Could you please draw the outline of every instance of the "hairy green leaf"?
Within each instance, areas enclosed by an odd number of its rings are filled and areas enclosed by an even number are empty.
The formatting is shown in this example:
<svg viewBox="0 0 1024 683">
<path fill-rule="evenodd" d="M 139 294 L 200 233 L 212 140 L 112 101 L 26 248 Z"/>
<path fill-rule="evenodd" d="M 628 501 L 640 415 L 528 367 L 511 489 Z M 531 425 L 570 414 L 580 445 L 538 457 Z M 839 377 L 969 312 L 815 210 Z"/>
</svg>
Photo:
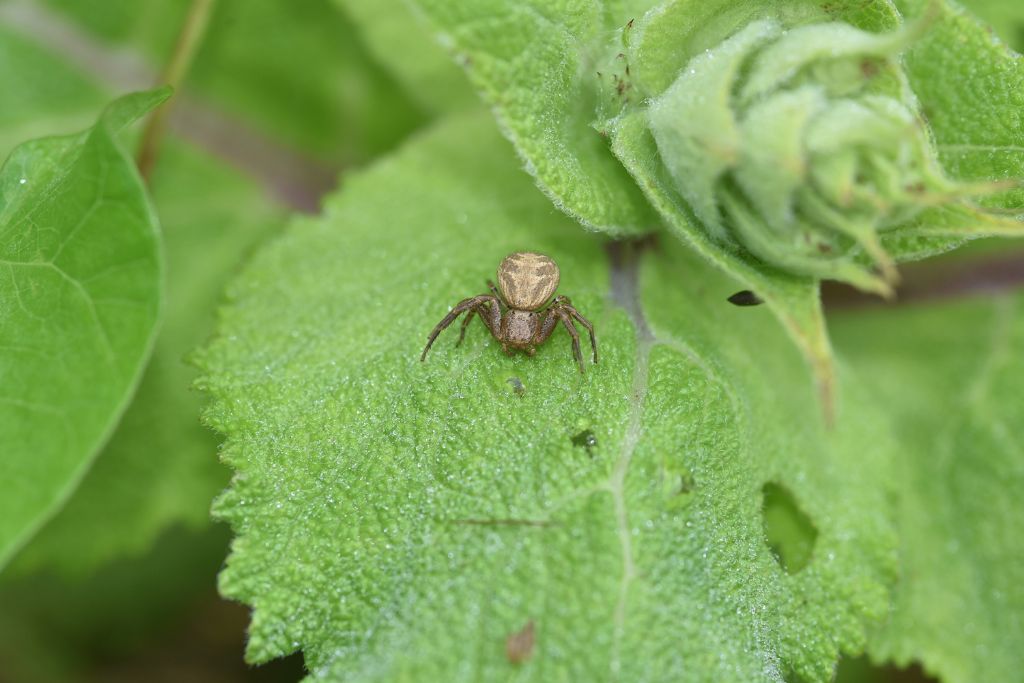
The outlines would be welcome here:
<svg viewBox="0 0 1024 683">
<path fill-rule="evenodd" d="M 200 356 L 204 387 L 215 399 L 206 419 L 229 437 L 223 455 L 238 475 L 215 509 L 238 534 L 220 583 L 223 594 L 254 606 L 247 657 L 256 663 L 302 649 L 314 680 L 525 680 L 780 681 L 793 670 L 809 680 L 828 680 L 839 649 L 858 650 L 864 644 L 864 622 L 884 616 L 893 564 L 885 475 L 894 456 L 882 416 L 847 377 L 837 430 L 823 428 L 814 390 L 798 357 L 767 311 L 733 307 L 724 300 L 738 285 L 705 267 L 673 242 L 653 254 L 625 244 L 608 248 L 549 209 L 488 122 L 478 116 L 453 119 L 366 173 L 352 177 L 318 220 L 298 220 L 283 238 L 261 251 L 230 289 L 218 336 Z M 562 291 L 596 325 L 602 359 L 581 375 L 573 364 L 568 335 L 561 330 L 533 356 L 506 357 L 475 321 L 460 348 L 455 327 L 444 332 L 423 364 L 418 360 L 427 333 L 452 303 L 481 291 L 504 254 L 521 249 L 541 250 L 562 266 Z"/>
<path fill-rule="evenodd" d="M 0 172 L 0 345 L 0 374 L 4 379 L 0 403 L 0 443 L 4 444 L 4 457 L 0 462 L 0 478 L 6 485 L 0 500 L 0 566 L 67 498 L 112 430 L 131 395 L 151 347 L 160 306 L 162 262 L 157 223 L 133 162 L 117 144 L 116 132 L 167 98 L 167 89 L 125 96 L 109 106 L 94 127 L 78 135 L 36 140 L 16 147 Z"/>
<path fill-rule="evenodd" d="M 599 2 L 580 0 L 512 2 L 508 0 L 476 0 L 472 2 L 453 2 L 449 0 L 416 0 L 442 33 L 445 41 L 452 44 L 471 81 L 492 106 L 504 132 L 510 138 L 540 187 L 558 207 L 587 227 L 618 236 L 650 232 L 658 219 L 609 151 L 607 141 L 592 126 L 596 113 L 600 72 L 611 37 L 628 18 Z"/>
<path fill-rule="evenodd" d="M 870 651 L 874 658 L 904 665 L 916 660 L 946 683 L 1015 680 L 1024 665 L 1024 544 L 1024 520 L 1019 492 L 1024 491 L 1024 408 L 1020 384 L 1024 373 L 1024 296 L 1019 294 L 948 303 L 901 307 L 898 311 L 836 316 L 834 328 L 837 348 L 851 363 L 880 403 L 891 411 L 903 451 L 894 463 L 900 540 L 900 576 L 892 612 L 885 626 L 871 636 Z"/>
<path fill-rule="evenodd" d="M 227 485 L 227 471 L 216 460 L 217 441 L 212 433 L 199 424 L 200 396 L 188 389 L 196 372 L 184 362 L 187 354 L 206 340 L 213 328 L 213 315 L 225 281 L 250 248 L 282 223 L 282 211 L 266 202 L 251 182 L 213 159 L 174 140 L 167 141 L 151 180 L 154 204 L 161 215 L 167 264 L 167 288 L 163 322 L 152 356 L 134 398 L 110 440 L 66 506 L 19 555 L 10 571 L 21 573 L 45 567 L 67 574 L 85 574 L 118 555 L 142 553 L 162 530 L 174 523 L 200 528 L 208 523 L 210 500 Z"/>
<path fill-rule="evenodd" d="M 908 77 L 935 138 L 944 167 L 955 177 L 966 180 L 1019 180 L 1024 177 L 1024 59 L 993 37 L 990 29 L 955 5 L 942 2 L 938 20 L 907 53 L 905 59 Z M 1019 185 L 992 198 L 986 204 L 1024 214 L 1024 186 Z M 931 6 L 927 0 L 900 0 L 896 4 L 911 16 L 924 12 Z"/>
</svg>

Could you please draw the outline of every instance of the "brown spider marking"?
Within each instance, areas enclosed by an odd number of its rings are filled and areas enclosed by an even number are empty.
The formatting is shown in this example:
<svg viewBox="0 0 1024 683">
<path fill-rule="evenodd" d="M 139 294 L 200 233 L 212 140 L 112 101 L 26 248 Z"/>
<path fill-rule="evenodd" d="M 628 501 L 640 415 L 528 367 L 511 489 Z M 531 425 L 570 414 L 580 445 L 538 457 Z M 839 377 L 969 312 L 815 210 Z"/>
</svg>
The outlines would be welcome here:
<svg viewBox="0 0 1024 683">
<path fill-rule="evenodd" d="M 550 257 L 535 252 L 516 252 L 504 258 L 497 270 L 498 286 L 488 280 L 489 293 L 463 299 L 437 324 L 429 336 L 421 357 L 422 362 L 438 335 L 463 313 L 467 313 L 461 324 L 457 347 L 463 340 L 468 326 L 476 314 L 507 355 L 512 355 L 517 349 L 533 357 L 537 347 L 549 339 L 560 321 L 571 337 L 573 354 L 581 373 L 585 372 L 576 322 L 588 330 L 592 347 L 594 364 L 598 362 L 597 342 L 592 324 L 574 308 L 568 297 L 560 295 L 548 302 L 557 289 L 560 277 L 558 267 Z"/>
</svg>

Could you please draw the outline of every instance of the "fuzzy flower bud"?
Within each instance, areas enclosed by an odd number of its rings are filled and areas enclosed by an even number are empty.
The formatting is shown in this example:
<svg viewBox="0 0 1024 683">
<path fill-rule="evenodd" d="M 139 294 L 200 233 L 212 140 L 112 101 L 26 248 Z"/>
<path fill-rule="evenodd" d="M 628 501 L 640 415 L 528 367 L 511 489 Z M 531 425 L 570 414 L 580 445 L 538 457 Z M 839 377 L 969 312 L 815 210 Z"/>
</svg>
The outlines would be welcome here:
<svg viewBox="0 0 1024 683">
<path fill-rule="evenodd" d="M 880 243 L 880 233 L 898 228 L 927 208 L 956 201 L 992 189 L 955 183 L 943 175 L 927 128 L 920 116 L 896 56 L 923 30 L 923 22 L 889 34 L 872 34 L 842 23 L 815 24 L 787 30 L 772 20 L 754 21 L 723 42 L 692 59 L 669 88 L 650 103 L 647 118 L 661 158 L 676 187 L 706 229 L 716 240 L 742 248 L 763 262 L 788 272 L 845 281 L 863 289 L 889 295 L 897 278 L 895 265 Z"/>
</svg>

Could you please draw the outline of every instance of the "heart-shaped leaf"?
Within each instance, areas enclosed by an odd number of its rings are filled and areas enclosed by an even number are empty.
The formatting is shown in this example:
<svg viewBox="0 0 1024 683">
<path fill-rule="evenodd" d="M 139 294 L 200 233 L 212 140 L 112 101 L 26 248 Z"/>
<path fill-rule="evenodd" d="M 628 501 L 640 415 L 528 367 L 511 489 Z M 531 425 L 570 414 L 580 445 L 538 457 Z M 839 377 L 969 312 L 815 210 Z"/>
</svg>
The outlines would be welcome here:
<svg viewBox="0 0 1024 683">
<path fill-rule="evenodd" d="M 0 498 L 0 566 L 67 498 L 112 430 L 130 398 L 151 347 L 160 307 L 162 262 L 157 223 L 133 161 L 117 143 L 116 132 L 167 98 L 167 89 L 125 96 L 111 104 L 92 128 L 78 135 L 30 141 L 16 148 L 0 171 L 0 341 L 4 351 L 0 358 L 0 443 L 5 444 L 0 473 L 6 491 Z"/>
</svg>

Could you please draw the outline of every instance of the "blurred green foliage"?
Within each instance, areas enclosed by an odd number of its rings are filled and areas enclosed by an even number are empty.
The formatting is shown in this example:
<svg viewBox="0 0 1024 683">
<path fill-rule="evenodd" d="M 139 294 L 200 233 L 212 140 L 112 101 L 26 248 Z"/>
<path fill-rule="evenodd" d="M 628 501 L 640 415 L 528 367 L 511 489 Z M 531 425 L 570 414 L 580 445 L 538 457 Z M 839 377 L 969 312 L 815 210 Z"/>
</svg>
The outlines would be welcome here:
<svg viewBox="0 0 1024 683">
<path fill-rule="evenodd" d="M 341 166 L 361 163 L 392 148 L 397 140 L 425 121 L 425 113 L 367 51 L 359 32 L 346 15 L 326 0 L 277 1 L 221 0 L 215 3 L 210 24 L 189 75 L 188 92 L 262 134 L 326 162 Z M 182 0 L 147 1 L 105 0 L 99 5 L 73 0 L 42 0 L 110 49 L 131 49 L 148 65 L 157 70 L 168 60 L 190 2 Z"/>
</svg>

